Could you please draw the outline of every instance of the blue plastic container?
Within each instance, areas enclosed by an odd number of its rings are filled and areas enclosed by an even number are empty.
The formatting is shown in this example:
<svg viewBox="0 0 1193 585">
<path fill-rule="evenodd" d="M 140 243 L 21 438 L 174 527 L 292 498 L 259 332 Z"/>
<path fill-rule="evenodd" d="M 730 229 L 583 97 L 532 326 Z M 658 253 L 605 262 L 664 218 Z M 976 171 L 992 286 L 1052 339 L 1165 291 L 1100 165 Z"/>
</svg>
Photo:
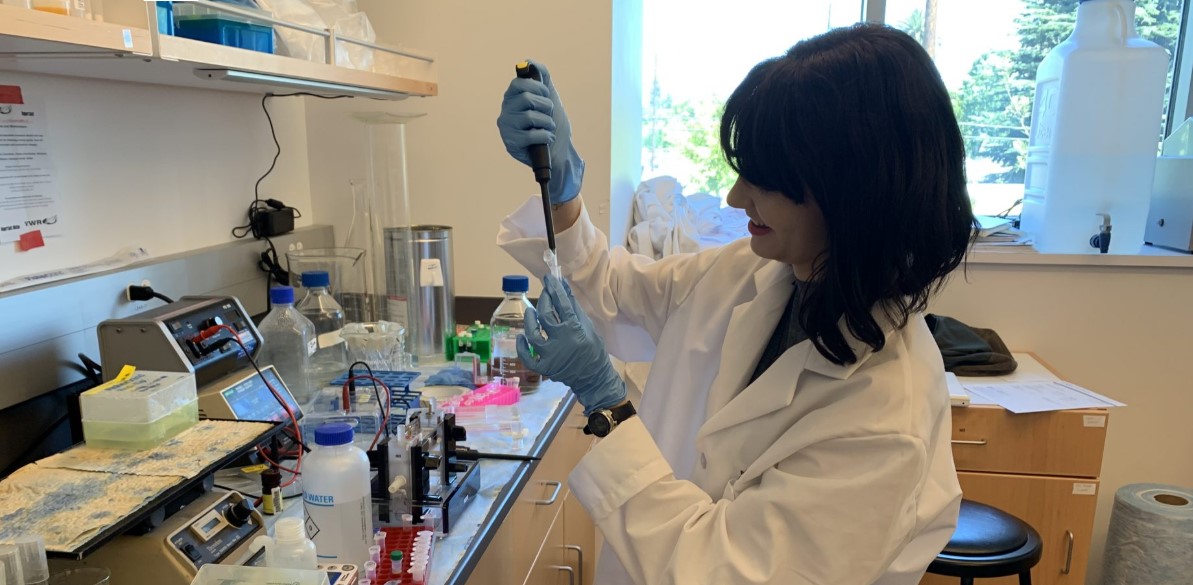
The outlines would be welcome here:
<svg viewBox="0 0 1193 585">
<path fill-rule="evenodd" d="M 174 25 L 173 2 L 163 1 L 157 1 L 156 6 L 158 30 L 160 34 L 174 35 L 175 30 Z"/>
<path fill-rule="evenodd" d="M 177 36 L 227 46 L 267 53 L 274 53 L 274 38 L 273 27 L 267 24 L 262 24 L 246 17 L 227 13 L 203 6 L 196 6 L 185 2 L 173 7 L 174 34 Z M 226 3 L 237 5 L 241 8 L 257 12 L 255 4 L 243 1 Z M 260 11 L 263 17 L 269 14 Z"/>
<path fill-rule="evenodd" d="M 181 37 L 233 47 L 273 54 L 274 44 L 273 27 L 234 20 L 218 14 L 176 19 L 174 35 Z"/>
</svg>

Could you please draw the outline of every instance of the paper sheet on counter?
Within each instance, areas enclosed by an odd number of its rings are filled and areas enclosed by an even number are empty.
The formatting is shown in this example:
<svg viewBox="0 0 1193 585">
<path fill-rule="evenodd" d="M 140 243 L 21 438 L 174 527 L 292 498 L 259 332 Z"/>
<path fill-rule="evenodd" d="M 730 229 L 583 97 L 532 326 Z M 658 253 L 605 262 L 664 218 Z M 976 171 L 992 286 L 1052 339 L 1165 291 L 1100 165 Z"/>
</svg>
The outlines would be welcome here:
<svg viewBox="0 0 1193 585">
<path fill-rule="evenodd" d="M 1074 384 L 1058 380 L 1033 382 L 983 384 L 967 384 L 966 389 L 970 394 L 972 403 L 985 404 L 996 404 L 1014 413 L 1024 413 L 1091 408 L 1108 408 L 1126 405 L 1114 400 Z"/>
</svg>

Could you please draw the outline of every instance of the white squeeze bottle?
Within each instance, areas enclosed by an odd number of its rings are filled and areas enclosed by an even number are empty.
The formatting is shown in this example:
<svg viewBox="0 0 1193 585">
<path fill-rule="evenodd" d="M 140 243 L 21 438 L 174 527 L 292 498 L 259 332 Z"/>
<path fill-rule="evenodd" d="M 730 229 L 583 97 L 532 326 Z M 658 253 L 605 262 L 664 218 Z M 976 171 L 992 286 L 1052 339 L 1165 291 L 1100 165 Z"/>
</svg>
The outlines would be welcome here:
<svg viewBox="0 0 1193 585">
<path fill-rule="evenodd" d="M 353 445 L 354 430 L 348 423 L 329 423 L 317 427 L 314 432 L 315 443 L 319 446 L 304 459 L 302 471 L 303 498 L 307 532 L 315 544 L 319 561 L 325 564 L 354 564 L 361 567 L 369 558 L 368 548 L 373 544 L 372 512 L 369 463 L 365 452 Z"/>
<path fill-rule="evenodd" d="M 265 566 L 273 568 L 308 570 L 317 570 L 317 564 L 316 545 L 307 537 L 303 519 L 288 517 L 279 519 L 276 523 L 274 530 L 275 534 L 274 538 L 263 536 L 257 538 L 254 542 L 263 544 L 265 548 Z"/>
<path fill-rule="evenodd" d="M 1027 162 L 1021 228 L 1033 236 L 1037 250 L 1050 253 L 1100 253 L 1089 240 L 1100 233 L 1105 220 L 1111 225 L 1110 253 L 1137 254 L 1142 246 L 1161 129 L 1163 102 L 1169 61 L 1165 49 L 1136 35 L 1133 3 L 1129 0 L 1083 0 L 1079 5 L 1073 33 L 1047 55 L 1038 68 Z"/>
</svg>

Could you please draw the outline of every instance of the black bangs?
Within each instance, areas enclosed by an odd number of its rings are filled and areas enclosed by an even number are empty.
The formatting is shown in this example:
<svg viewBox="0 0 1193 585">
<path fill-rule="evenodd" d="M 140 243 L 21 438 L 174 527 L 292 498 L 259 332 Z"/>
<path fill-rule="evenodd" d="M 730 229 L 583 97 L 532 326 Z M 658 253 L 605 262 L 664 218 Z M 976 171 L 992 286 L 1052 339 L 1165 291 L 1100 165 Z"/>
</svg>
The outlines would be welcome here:
<svg viewBox="0 0 1193 585">
<path fill-rule="evenodd" d="M 755 66 L 727 100 L 720 127 L 720 138 L 722 151 L 729 165 L 746 181 L 762 189 L 779 192 L 801 204 L 806 187 L 800 177 L 792 156 L 798 147 L 790 143 L 802 135 L 790 133 L 787 121 L 797 114 L 793 103 L 800 99 L 789 75 L 790 64 L 779 56 L 764 61 Z"/>
</svg>

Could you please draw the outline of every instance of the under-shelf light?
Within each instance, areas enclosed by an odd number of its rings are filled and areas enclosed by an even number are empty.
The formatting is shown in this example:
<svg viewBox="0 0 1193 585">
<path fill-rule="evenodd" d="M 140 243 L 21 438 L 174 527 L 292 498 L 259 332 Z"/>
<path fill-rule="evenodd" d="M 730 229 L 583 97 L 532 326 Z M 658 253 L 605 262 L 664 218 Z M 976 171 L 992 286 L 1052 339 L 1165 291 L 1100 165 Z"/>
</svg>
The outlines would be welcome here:
<svg viewBox="0 0 1193 585">
<path fill-rule="evenodd" d="M 230 69 L 214 69 L 198 68 L 194 70 L 196 76 L 206 79 L 264 85 L 328 95 L 346 95 L 387 100 L 401 100 L 410 96 L 404 93 L 343 84 L 324 82 Z"/>
</svg>

